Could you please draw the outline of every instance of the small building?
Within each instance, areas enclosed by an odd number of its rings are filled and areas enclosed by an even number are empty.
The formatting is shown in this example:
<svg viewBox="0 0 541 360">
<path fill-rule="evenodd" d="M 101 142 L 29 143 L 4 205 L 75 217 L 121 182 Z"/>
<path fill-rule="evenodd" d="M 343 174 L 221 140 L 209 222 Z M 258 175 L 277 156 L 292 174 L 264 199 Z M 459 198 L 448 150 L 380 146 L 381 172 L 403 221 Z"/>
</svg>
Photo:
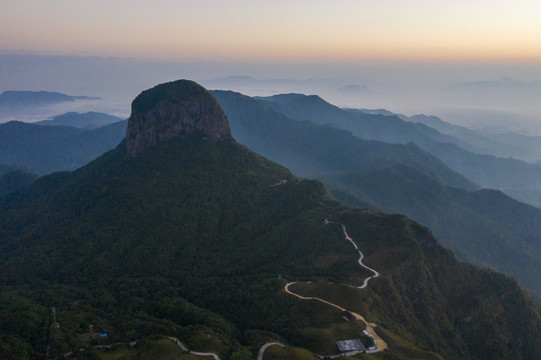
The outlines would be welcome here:
<svg viewBox="0 0 541 360">
<path fill-rule="evenodd" d="M 366 351 L 366 347 L 363 344 L 360 339 L 349 339 L 351 340 L 337 341 L 336 343 L 341 353 L 358 352 Z"/>
</svg>

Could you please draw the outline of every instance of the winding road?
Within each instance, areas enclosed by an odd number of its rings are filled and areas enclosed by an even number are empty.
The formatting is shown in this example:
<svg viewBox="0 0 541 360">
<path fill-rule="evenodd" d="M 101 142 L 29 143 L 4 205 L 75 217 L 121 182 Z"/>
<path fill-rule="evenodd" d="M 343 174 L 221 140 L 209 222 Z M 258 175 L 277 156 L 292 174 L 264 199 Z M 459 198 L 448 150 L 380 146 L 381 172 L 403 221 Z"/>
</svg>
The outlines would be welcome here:
<svg viewBox="0 0 541 360">
<path fill-rule="evenodd" d="M 181 349 L 181 350 L 193 355 L 200 356 L 212 356 L 216 360 L 221 360 L 217 354 L 208 352 L 202 352 L 190 351 L 179 339 L 175 337 L 168 336 L 166 337 L 175 342 Z M 93 348 L 100 348 L 111 349 L 114 345 L 128 344 L 129 343 L 116 343 L 115 344 L 101 345 L 97 345 Z M 63 355 L 63 358 L 69 358 L 74 352 L 68 352 Z M 136 341 L 129 342 L 130 346 L 133 346 L 138 342 Z M 78 350 L 80 352 L 84 351 L 84 348 Z"/>
<path fill-rule="evenodd" d="M 201 352 L 191 351 L 178 339 L 174 337 L 167 337 L 172 340 L 184 351 L 188 352 L 193 355 L 200 356 L 210 356 L 214 357 L 215 360 L 221 360 L 219 356 L 217 354 L 208 352 Z"/>
<path fill-rule="evenodd" d="M 355 319 L 364 322 L 368 334 L 372 336 L 377 347 L 375 350 L 367 350 L 366 353 L 374 353 L 383 351 L 389 348 L 374 330 L 376 324 L 370 323 L 361 315 L 346 309 L 338 305 L 318 297 L 306 297 L 293 292 L 289 287 L 299 282 L 288 282 L 284 288 L 285 292 L 298 298 L 304 300 L 316 300 L 343 311 L 347 311 L 353 315 Z M 355 287 L 361 289 L 366 287 L 370 279 L 379 277 L 380 273 L 364 264 L 363 261 L 364 256 L 358 246 L 348 234 L 345 225 L 329 221 L 325 219 L 324 224 L 336 224 L 341 225 L 346 240 L 350 242 L 358 252 L 360 256 L 358 261 L 359 265 L 365 268 L 374 274 L 364 279 L 363 285 Z M 167 337 L 173 341 L 184 351 L 197 356 L 211 356 L 216 360 L 221 360 L 219 356 L 215 353 L 190 351 L 178 338 L 172 337 Z M 278 342 L 268 342 L 261 347 L 258 354 L 257 360 L 263 360 L 264 353 L 268 347 L 275 345 L 285 347 L 287 346 Z M 357 352 L 348 353 L 333 355 L 315 355 L 320 358 L 335 358 L 352 355 Z M 273 186 L 280 186 L 288 180 L 283 180 Z M 71 352 L 64 354 L 64 359 L 73 354 Z M 111 347 L 111 345 L 102 345 L 94 347 Z"/>
<path fill-rule="evenodd" d="M 278 342 L 268 342 L 261 347 L 258 354 L 257 360 L 263 360 L 263 357 L 264 353 L 268 347 L 275 345 L 283 347 L 285 347 L 287 346 L 283 344 Z"/>
<path fill-rule="evenodd" d="M 356 250 L 357 250 L 360 256 L 358 263 L 363 267 L 372 272 L 375 275 L 365 278 L 363 285 L 359 286 L 358 288 L 362 289 L 366 287 L 370 279 L 375 278 L 380 276 L 380 273 L 364 264 L 362 260 L 363 260 L 364 256 L 360 249 L 359 249 L 357 245 L 353 240 L 348 234 L 344 225 L 340 224 L 342 226 L 343 232 L 345 236 L 345 239 L 351 242 Z M 327 224 L 331 223 L 326 218 L 326 224 Z"/>
<path fill-rule="evenodd" d="M 361 315 L 352 311 L 346 309 L 338 305 L 318 297 L 306 297 L 298 294 L 289 289 L 290 286 L 295 284 L 298 282 L 288 282 L 284 288 L 287 293 L 296 297 L 303 300 L 315 300 L 336 308 L 342 311 L 347 311 L 353 315 L 355 319 L 361 321 L 365 324 L 367 333 L 372 336 L 376 345 L 376 350 L 367 350 L 366 353 L 374 353 L 383 351 L 387 349 L 388 347 L 385 341 L 378 335 L 374 329 L 377 325 L 369 322 Z M 345 356 L 349 354 L 340 354 L 340 356 Z M 261 351 L 260 349 L 260 354 L 262 354 Z"/>
<path fill-rule="evenodd" d="M 365 351 L 368 353 L 374 353 L 383 351 L 389 348 L 386 343 L 374 330 L 377 325 L 373 323 L 369 323 L 363 316 L 354 312 L 348 310 L 338 305 L 318 297 L 306 297 L 293 292 L 290 287 L 298 282 L 288 282 L 284 288 L 285 292 L 298 298 L 304 300 L 316 300 L 343 311 L 347 311 L 353 315 L 355 319 L 364 322 L 366 329 L 365 329 L 368 334 L 373 337 L 377 349 Z M 380 276 L 380 273 L 364 264 L 363 262 L 364 256 L 362 252 L 352 238 L 347 233 L 345 225 L 329 221 L 325 219 L 323 224 L 336 224 L 341 225 L 345 238 L 347 241 L 351 242 L 355 249 L 360 255 L 358 262 L 360 266 L 372 272 L 374 274 L 364 279 L 363 285 L 357 287 L 355 288 L 364 289 L 368 284 L 369 280 Z M 283 346 L 283 344 L 270 342 L 264 345 L 259 351 L 258 360 L 262 360 L 264 352 L 268 346 L 276 344 Z M 347 353 L 330 356 L 327 357 L 334 358 L 344 356 L 353 355 L 350 353 Z M 319 357 L 324 357 L 320 355 L 316 355 Z"/>
</svg>

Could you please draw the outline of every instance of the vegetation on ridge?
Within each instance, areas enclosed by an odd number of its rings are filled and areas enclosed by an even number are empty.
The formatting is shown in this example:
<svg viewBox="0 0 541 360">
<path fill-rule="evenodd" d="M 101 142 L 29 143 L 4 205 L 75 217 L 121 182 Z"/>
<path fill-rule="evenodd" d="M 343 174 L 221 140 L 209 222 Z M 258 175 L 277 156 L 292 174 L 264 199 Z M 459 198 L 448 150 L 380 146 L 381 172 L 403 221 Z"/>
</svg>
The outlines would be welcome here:
<svg viewBox="0 0 541 360">
<path fill-rule="evenodd" d="M 53 306 L 61 328 L 51 330 L 52 359 L 80 346 L 101 343 L 89 331 L 109 333 L 107 342 L 129 341 L 156 334 L 170 335 L 185 339 L 189 346 L 205 347 L 200 334 L 221 340 L 217 350 L 226 357 L 245 346 L 255 354 L 267 332 L 293 343 L 302 346 L 305 330 L 310 327 L 326 328 L 341 321 L 341 314 L 327 313 L 325 305 L 302 302 L 283 292 L 284 280 L 322 279 L 344 283 L 361 281 L 356 255 L 338 227 L 322 223 L 326 217 L 347 224 L 348 230 L 365 252 L 368 264 L 381 270 L 383 276 L 357 294 L 364 311 L 382 326 L 420 347 L 445 354 L 445 358 L 480 359 L 478 349 L 496 358 L 535 358 L 539 353 L 540 320 L 535 308 L 512 279 L 461 264 L 434 242 L 427 230 L 405 218 L 342 208 L 326 199 L 321 183 L 294 178 L 288 171 L 230 141 L 218 143 L 197 138 L 167 141 L 129 160 L 122 145 L 74 173 L 61 173 L 41 178 L 31 186 L 0 200 L 0 266 L 2 293 L 0 300 L 0 352 L 3 359 L 40 357 L 47 343 Z M 483 348 L 473 345 L 482 338 Z"/>
<path fill-rule="evenodd" d="M 342 308 L 331 307 L 324 302 L 303 301 L 283 290 L 288 281 L 318 281 L 303 291 L 326 291 L 323 295 L 338 304 L 345 303 L 377 323 L 381 333 L 393 340 L 398 352 L 384 353 L 381 357 L 394 359 L 435 358 L 434 351 L 450 359 L 538 359 L 541 355 L 541 320 L 538 309 L 515 281 L 500 274 L 459 263 L 450 252 L 440 247 L 427 229 L 405 217 L 346 208 L 328 198 L 321 183 L 294 177 L 288 170 L 252 152 L 228 137 L 216 142 L 203 134 L 153 139 L 150 128 L 149 146 L 142 152 L 127 154 L 126 142 L 75 172 L 48 175 L 0 200 L 0 357 L 8 359 L 63 358 L 65 354 L 83 348 L 76 357 L 97 358 L 99 346 L 137 341 L 142 344 L 168 336 L 180 337 L 191 349 L 216 352 L 230 360 L 251 359 L 262 345 L 272 339 L 303 347 L 312 352 L 337 353 L 333 342 L 340 337 L 361 334 L 355 323 L 344 323 Z M 362 284 L 368 272 L 359 267 L 358 257 L 343 226 L 363 251 L 365 263 L 382 273 L 363 289 L 348 286 Z M 179 110 L 198 109 L 197 101 Z M 198 125 L 213 127 L 211 115 L 208 123 Z M 322 342 L 314 344 L 314 333 Z M 204 110 L 200 105 L 194 118 Z"/>
</svg>

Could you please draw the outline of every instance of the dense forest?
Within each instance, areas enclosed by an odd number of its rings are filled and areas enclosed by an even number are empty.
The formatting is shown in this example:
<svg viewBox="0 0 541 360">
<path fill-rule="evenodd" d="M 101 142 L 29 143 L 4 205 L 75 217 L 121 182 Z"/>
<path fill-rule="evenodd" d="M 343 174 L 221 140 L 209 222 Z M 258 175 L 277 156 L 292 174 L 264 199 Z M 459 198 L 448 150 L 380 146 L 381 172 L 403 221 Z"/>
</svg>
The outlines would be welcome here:
<svg viewBox="0 0 541 360">
<path fill-rule="evenodd" d="M 541 319 L 538 307 L 511 277 L 458 262 L 451 252 L 441 247 L 428 229 L 401 215 L 388 215 L 368 210 L 350 209 L 330 199 L 321 182 L 294 177 L 290 171 L 253 152 L 230 138 L 217 141 L 194 134 L 159 140 L 144 151 L 130 157 L 124 142 L 79 170 L 50 174 L 0 199 L 0 358 L 5 359 L 58 359 L 78 348 L 96 349 L 95 345 L 153 339 L 158 336 L 180 337 L 192 349 L 217 352 L 226 359 L 250 359 L 267 340 L 278 340 L 316 353 L 333 354 L 337 336 L 357 334 L 362 330 L 356 323 L 344 323 L 343 312 L 319 302 L 301 300 L 283 291 L 287 281 L 314 282 L 300 290 L 314 293 L 366 316 L 383 335 L 399 344 L 393 349 L 415 349 L 409 355 L 392 349 L 383 356 L 392 359 L 414 359 L 418 353 L 438 353 L 449 359 L 538 359 L 541 355 Z M 382 273 L 364 289 L 356 288 L 369 273 L 358 265 L 358 254 L 344 236 L 342 223 L 366 257 L 365 262 Z M 181 94 L 195 84 L 181 81 L 164 85 L 181 87 Z M 90 358 L 96 354 L 92 350 L 80 356 Z M 143 108 L 155 117 L 153 106 Z M 199 117 L 194 110 L 188 116 Z M 197 103 L 187 105 L 197 110 Z"/>
</svg>

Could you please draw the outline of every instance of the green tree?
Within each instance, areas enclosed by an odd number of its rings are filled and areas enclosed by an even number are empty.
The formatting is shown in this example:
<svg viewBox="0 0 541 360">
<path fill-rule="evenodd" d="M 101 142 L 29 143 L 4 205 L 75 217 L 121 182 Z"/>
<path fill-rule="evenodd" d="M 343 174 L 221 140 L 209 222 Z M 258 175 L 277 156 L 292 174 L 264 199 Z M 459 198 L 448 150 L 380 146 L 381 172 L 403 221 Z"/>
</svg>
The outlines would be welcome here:
<svg viewBox="0 0 541 360">
<path fill-rule="evenodd" d="M 231 357 L 230 355 L 230 360 L 249 360 L 253 359 L 253 355 L 249 349 L 245 347 L 243 347 L 238 350 L 232 353 Z"/>
</svg>

